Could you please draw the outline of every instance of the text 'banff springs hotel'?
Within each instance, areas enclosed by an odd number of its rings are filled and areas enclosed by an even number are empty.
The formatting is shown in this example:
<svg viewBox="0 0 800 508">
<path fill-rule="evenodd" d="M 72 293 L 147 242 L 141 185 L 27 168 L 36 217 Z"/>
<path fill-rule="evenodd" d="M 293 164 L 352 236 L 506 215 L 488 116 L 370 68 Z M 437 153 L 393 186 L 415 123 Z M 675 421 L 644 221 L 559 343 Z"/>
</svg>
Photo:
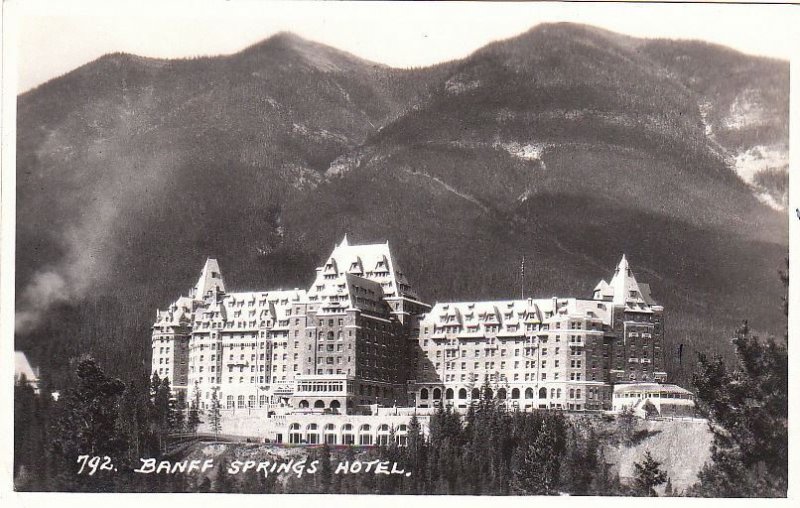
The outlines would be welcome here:
<svg viewBox="0 0 800 508">
<path fill-rule="evenodd" d="M 202 407 L 209 407 L 212 391 L 216 389 L 222 409 L 263 408 L 278 405 L 299 412 L 335 414 L 363 414 L 376 407 L 432 408 L 442 404 L 465 409 L 488 382 L 487 394 L 514 409 L 558 408 L 578 411 L 611 409 L 614 383 L 664 382 L 663 308 L 652 301 L 649 285 L 637 282 L 623 255 L 609 282 L 600 281 L 590 299 L 561 298 L 439 303 L 432 306 L 421 301 L 391 254 L 388 244 L 350 245 L 346 237 L 316 271 L 316 278 L 308 290 L 228 293 L 217 261 L 209 258 L 193 291 L 174 302 L 166 311 L 159 311 L 153 330 L 152 370 L 170 381 L 175 391 L 185 390 L 189 399 L 198 391 Z"/>
</svg>

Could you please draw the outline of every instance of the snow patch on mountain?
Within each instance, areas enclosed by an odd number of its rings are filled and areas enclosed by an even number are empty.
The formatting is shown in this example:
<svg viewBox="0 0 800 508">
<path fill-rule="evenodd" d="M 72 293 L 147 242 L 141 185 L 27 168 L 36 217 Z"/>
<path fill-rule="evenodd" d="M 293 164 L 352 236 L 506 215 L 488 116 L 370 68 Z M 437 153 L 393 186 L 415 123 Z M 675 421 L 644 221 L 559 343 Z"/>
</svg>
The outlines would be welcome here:
<svg viewBox="0 0 800 508">
<path fill-rule="evenodd" d="M 542 169 L 546 169 L 545 163 L 542 159 L 546 145 L 543 143 L 528 143 L 524 144 L 513 141 L 511 142 L 496 142 L 493 146 L 501 149 L 513 156 L 522 160 L 529 161 L 536 161 L 540 163 Z"/>
<path fill-rule="evenodd" d="M 785 147 L 778 145 L 768 146 L 758 145 L 740 153 L 733 158 L 733 167 L 737 174 L 746 182 L 752 184 L 755 174 L 763 169 L 788 167 L 789 162 L 788 157 L 788 151 Z"/>
<path fill-rule="evenodd" d="M 446 81 L 444 86 L 446 91 L 451 94 L 457 95 L 477 88 L 481 86 L 481 82 L 478 80 L 466 80 L 461 76 L 454 76 Z"/>
<path fill-rule="evenodd" d="M 752 89 L 747 89 L 738 95 L 731 105 L 729 112 L 724 122 L 726 128 L 731 129 L 739 129 L 752 127 L 766 122 L 765 111 L 759 91 Z"/>
</svg>

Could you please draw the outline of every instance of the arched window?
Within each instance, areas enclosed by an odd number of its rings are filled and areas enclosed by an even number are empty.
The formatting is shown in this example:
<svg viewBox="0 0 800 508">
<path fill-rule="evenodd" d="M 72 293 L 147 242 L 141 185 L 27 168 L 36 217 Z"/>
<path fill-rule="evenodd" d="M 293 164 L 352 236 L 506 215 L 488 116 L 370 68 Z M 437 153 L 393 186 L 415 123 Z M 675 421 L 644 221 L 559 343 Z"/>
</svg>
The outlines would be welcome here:
<svg viewBox="0 0 800 508">
<path fill-rule="evenodd" d="M 533 389 L 529 387 L 525 389 L 525 399 L 532 399 L 534 398 Z"/>
<path fill-rule="evenodd" d="M 547 392 L 546 388 L 543 387 L 539 389 L 539 394 L 538 394 L 540 399 L 546 399 L 547 397 Z"/>
<path fill-rule="evenodd" d="M 474 400 L 480 399 L 480 391 L 478 388 L 474 388 L 472 391 L 472 399 L 476 399 Z"/>
<path fill-rule="evenodd" d="M 517 388 L 513 388 L 511 394 L 511 398 L 514 399 L 519 399 L 520 397 L 520 390 Z"/>
<path fill-rule="evenodd" d="M 233 395 L 228 395 L 226 401 L 226 405 L 227 409 L 234 409 L 235 407 L 234 399 Z"/>
<path fill-rule="evenodd" d="M 420 399 L 426 400 L 429 398 L 429 394 L 428 389 L 424 388 L 420 390 Z"/>
<path fill-rule="evenodd" d="M 581 389 L 577 389 L 576 392 L 576 398 L 580 399 L 581 397 Z"/>
<path fill-rule="evenodd" d="M 390 428 L 388 424 L 382 424 L 378 427 L 377 434 L 377 444 L 385 446 L 389 444 Z"/>
<path fill-rule="evenodd" d="M 571 399 L 575 398 L 575 391 L 574 389 L 570 389 L 569 392 L 569 398 Z"/>
<path fill-rule="evenodd" d="M 318 427 L 316 423 L 312 423 L 307 425 L 306 430 L 306 442 L 312 445 L 319 444 L 320 440 L 319 438 Z"/>
<path fill-rule="evenodd" d="M 237 407 L 240 408 L 244 408 L 245 406 L 245 396 L 243 395 L 239 395 L 237 398 Z"/>
<path fill-rule="evenodd" d="M 329 331 L 327 335 L 328 340 L 334 340 L 334 333 L 333 331 Z"/>
<path fill-rule="evenodd" d="M 557 393 L 556 397 L 559 398 L 561 398 L 562 394 L 561 396 L 561 389 L 559 388 L 557 389 Z"/>
<path fill-rule="evenodd" d="M 371 433 L 371 427 L 367 424 L 363 424 L 359 430 L 359 445 L 373 445 L 373 437 Z"/>
<path fill-rule="evenodd" d="M 302 435 L 300 431 L 300 423 L 292 423 L 289 428 L 289 440 L 290 444 L 298 444 L 302 442 Z"/>
<path fill-rule="evenodd" d="M 445 392 L 445 398 L 449 400 L 453 399 L 454 397 L 454 392 L 452 388 L 447 388 Z"/>
<path fill-rule="evenodd" d="M 355 442 L 353 428 L 352 424 L 347 423 L 342 426 L 342 444 L 347 445 L 353 445 Z"/>
<path fill-rule="evenodd" d="M 299 407 L 304 409 L 309 407 L 309 402 L 306 400 L 301 400 L 299 403 Z"/>
<path fill-rule="evenodd" d="M 504 388 L 500 388 L 497 395 L 499 400 L 505 400 L 507 395 L 506 389 Z"/>
<path fill-rule="evenodd" d="M 266 406 L 267 404 L 267 396 L 265 395 L 260 395 L 259 398 L 259 407 L 262 408 Z"/>
<path fill-rule="evenodd" d="M 330 404 L 330 408 L 333 409 L 338 409 L 341 407 L 341 403 L 337 400 L 332 400 Z"/>
<path fill-rule="evenodd" d="M 316 400 L 314 404 L 314 408 L 324 408 L 325 406 L 325 404 L 323 400 Z"/>
<path fill-rule="evenodd" d="M 436 387 L 433 391 L 433 399 L 437 400 L 441 399 L 441 389 L 437 388 Z"/>
<path fill-rule="evenodd" d="M 336 428 L 333 423 L 329 423 L 325 425 L 323 433 L 324 435 L 324 442 L 329 445 L 337 445 L 337 439 Z"/>
<path fill-rule="evenodd" d="M 458 393 L 458 398 L 461 399 L 466 399 L 467 397 L 467 391 L 465 388 L 461 388 Z"/>
</svg>

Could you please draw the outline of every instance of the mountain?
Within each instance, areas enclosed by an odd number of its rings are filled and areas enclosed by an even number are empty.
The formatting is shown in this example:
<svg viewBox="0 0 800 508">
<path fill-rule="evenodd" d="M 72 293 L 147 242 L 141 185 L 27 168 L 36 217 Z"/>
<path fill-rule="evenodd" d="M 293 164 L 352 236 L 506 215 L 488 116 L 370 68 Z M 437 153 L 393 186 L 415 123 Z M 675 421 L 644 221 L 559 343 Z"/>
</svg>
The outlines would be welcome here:
<svg viewBox="0 0 800 508">
<path fill-rule="evenodd" d="M 17 348 L 30 351 L 46 371 L 59 372 L 63 359 L 87 349 L 103 360 L 126 358 L 118 368 L 128 375 L 149 364 L 149 326 L 155 310 L 189 288 L 206 256 L 217 256 L 230 287 L 246 289 L 308 286 L 316 266 L 345 232 L 356 242 L 389 240 L 413 283 L 427 300 L 500 298 L 515 295 L 588 295 L 598 280 L 607 277 L 624 251 L 640 278 L 651 283 L 655 298 L 666 305 L 670 345 L 684 344 L 684 358 L 670 358 L 673 378 L 686 382 L 694 350 L 731 351 L 727 339 L 743 318 L 754 328 L 782 336 L 787 323 L 780 311 L 781 286 L 777 276 L 788 248 L 786 217 L 763 202 L 758 184 L 781 186 L 781 167 L 748 182 L 736 173 L 736 155 L 763 145 L 788 158 L 788 64 L 701 43 L 636 39 L 582 25 L 539 25 L 521 36 L 487 45 L 465 59 L 422 69 L 395 70 L 289 34 L 280 34 L 231 56 L 170 61 L 110 54 L 18 97 L 17 282 Z M 747 97 L 746 114 L 729 121 L 741 97 Z M 525 280 L 519 278 L 521 257 L 526 259 Z"/>
</svg>

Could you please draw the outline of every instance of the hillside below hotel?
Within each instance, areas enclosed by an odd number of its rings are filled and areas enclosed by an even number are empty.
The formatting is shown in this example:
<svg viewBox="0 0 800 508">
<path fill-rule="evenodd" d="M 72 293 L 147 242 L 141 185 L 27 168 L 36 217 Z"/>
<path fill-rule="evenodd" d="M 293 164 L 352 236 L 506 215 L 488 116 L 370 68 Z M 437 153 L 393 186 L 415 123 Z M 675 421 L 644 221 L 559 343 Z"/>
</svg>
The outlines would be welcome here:
<svg viewBox="0 0 800 508">
<path fill-rule="evenodd" d="M 210 409 L 214 400 L 219 401 L 223 433 L 253 435 L 277 442 L 347 444 L 371 444 L 387 440 L 390 429 L 401 430 L 395 437 L 400 440 L 412 413 L 425 420 L 440 405 L 462 412 L 482 397 L 494 399 L 509 410 L 555 409 L 573 411 L 619 411 L 627 407 L 646 415 L 683 416 L 694 414 L 691 392 L 666 383 L 664 355 L 664 309 L 653 300 L 649 285 L 638 282 L 624 255 L 609 281 L 600 280 L 590 298 L 561 297 L 426 304 L 420 299 L 386 244 L 350 245 L 346 235 L 316 272 L 314 283 L 307 289 L 228 293 L 217 260 L 208 259 L 195 286 L 166 310 L 157 312 L 152 341 L 152 372 L 169 380 L 174 392 L 184 391 L 187 400 L 197 401 L 200 409 Z M 325 438 L 307 429 L 331 430 Z"/>
</svg>

